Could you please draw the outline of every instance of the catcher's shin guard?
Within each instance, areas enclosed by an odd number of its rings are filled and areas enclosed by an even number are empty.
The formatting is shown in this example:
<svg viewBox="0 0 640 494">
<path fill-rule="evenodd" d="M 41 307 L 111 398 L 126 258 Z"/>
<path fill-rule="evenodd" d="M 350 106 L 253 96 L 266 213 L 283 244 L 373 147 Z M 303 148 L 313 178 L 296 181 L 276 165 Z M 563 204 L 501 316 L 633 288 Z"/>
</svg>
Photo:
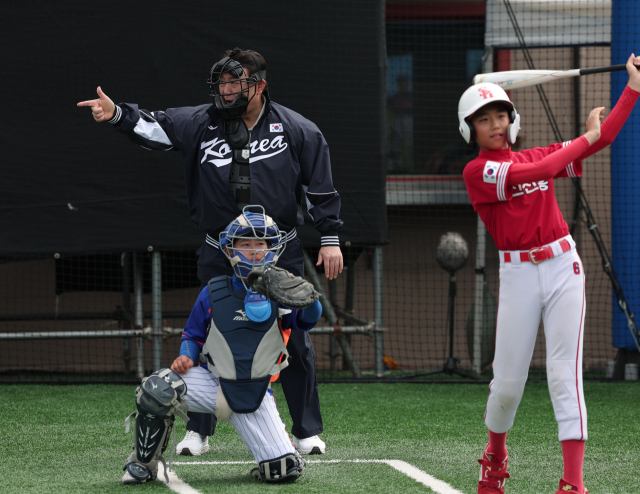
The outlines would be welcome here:
<svg viewBox="0 0 640 494">
<path fill-rule="evenodd" d="M 172 370 L 164 368 L 143 379 L 140 387 L 136 388 L 136 404 L 138 411 L 131 414 L 125 421 L 126 428 L 125 433 L 130 431 L 130 417 L 135 417 L 134 433 L 135 437 L 134 450 L 125 461 L 123 483 L 127 484 L 151 481 L 157 477 L 158 461 L 162 462 L 165 467 L 165 477 L 168 483 L 166 463 L 162 453 L 166 450 L 173 427 L 176 414 L 182 418 L 188 420 L 181 409 L 186 412 L 188 408 L 184 399 L 187 390 L 186 385 L 180 376 Z"/>
<path fill-rule="evenodd" d="M 297 480 L 303 472 L 306 466 L 306 461 L 302 458 L 298 452 L 292 454 L 288 454 L 278 458 L 261 462 L 258 467 L 253 468 L 251 472 L 257 480 L 267 482 L 291 482 Z"/>
<path fill-rule="evenodd" d="M 122 483 L 141 483 L 154 480 L 157 476 L 158 461 L 162 462 L 165 467 L 165 476 L 168 480 L 166 473 L 166 463 L 162 454 L 167 449 L 174 423 L 174 417 L 164 419 L 150 414 L 136 413 L 135 427 L 135 439 L 134 450 L 126 460 L 124 469 L 126 472 Z"/>
</svg>

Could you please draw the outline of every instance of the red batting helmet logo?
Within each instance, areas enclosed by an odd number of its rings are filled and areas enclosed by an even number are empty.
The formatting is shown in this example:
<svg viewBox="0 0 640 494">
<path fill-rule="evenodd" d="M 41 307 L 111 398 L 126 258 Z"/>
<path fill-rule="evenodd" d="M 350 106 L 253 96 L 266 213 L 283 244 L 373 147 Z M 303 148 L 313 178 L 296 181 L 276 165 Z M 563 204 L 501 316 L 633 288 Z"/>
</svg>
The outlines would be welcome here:
<svg viewBox="0 0 640 494">
<path fill-rule="evenodd" d="M 485 88 L 481 88 L 483 87 L 479 88 L 478 89 L 478 90 L 481 94 L 484 100 L 485 99 L 486 99 L 493 96 L 490 90 Z"/>
</svg>

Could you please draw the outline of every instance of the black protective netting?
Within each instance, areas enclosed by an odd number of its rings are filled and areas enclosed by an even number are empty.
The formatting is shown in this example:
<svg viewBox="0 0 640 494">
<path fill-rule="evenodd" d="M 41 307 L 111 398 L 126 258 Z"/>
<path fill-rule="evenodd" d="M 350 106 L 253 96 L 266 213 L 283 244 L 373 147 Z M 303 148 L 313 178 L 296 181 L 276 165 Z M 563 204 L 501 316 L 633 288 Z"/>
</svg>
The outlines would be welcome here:
<svg viewBox="0 0 640 494">
<path fill-rule="evenodd" d="M 462 178 L 462 169 L 479 152 L 459 137 L 457 103 L 476 73 L 528 69 L 563 70 L 622 64 L 635 48 L 640 8 L 630 1 L 409 1 L 363 2 L 245 2 L 245 19 L 215 10 L 208 1 L 177 5 L 166 2 L 113 2 L 107 13 L 95 11 L 81 2 L 12 4 L 6 12 L 0 51 L 5 65 L 2 92 L 7 96 L 1 133 L 5 143 L 0 220 L 0 382 L 134 380 L 160 363 L 166 367 L 178 353 L 179 335 L 199 291 L 195 253 L 204 235 L 189 218 L 180 153 L 145 152 L 104 124 L 94 125 L 86 109 L 75 109 L 75 102 L 92 97 L 98 84 L 115 100 L 135 102 L 151 110 L 208 103 L 206 80 L 209 68 L 225 50 L 237 45 L 259 51 L 267 58 L 271 98 L 317 123 L 331 148 L 334 185 L 342 197 L 344 272 L 331 284 L 317 271 L 327 298 L 334 304 L 337 322 L 326 313 L 319 325 L 324 333 L 313 334 L 319 379 L 371 378 L 450 379 L 441 371 L 451 352 L 463 372 L 481 371 L 489 379 L 498 295 L 498 251 L 473 212 Z M 639 126 L 636 109 L 613 146 L 586 160 L 578 190 L 569 178 L 555 181 L 556 196 L 584 263 L 587 279 L 583 370 L 587 378 L 604 377 L 608 362 L 616 360 L 616 377 L 623 377 L 624 365 L 638 354 L 617 298 L 623 294 L 631 313 L 640 306 L 636 178 L 632 138 Z M 584 133 L 586 117 L 593 107 L 614 105 L 628 79 L 625 71 L 562 79 L 532 87 L 508 92 L 522 118 L 522 130 L 514 150 L 569 140 Z M 468 260 L 456 273 L 452 341 L 450 337 L 451 275 L 440 266 L 435 255 L 442 234 L 458 232 L 468 244 Z M 546 339 L 541 325 L 531 365 L 533 377 L 544 377 Z M 320 244 L 310 218 L 298 232 L 314 264 Z M 614 293 L 609 276 L 602 270 L 611 258 L 621 289 Z M 143 338 L 113 331 L 146 330 Z M 163 328 L 163 337 L 150 337 L 151 328 Z M 523 193 L 534 193 L 535 185 L 524 184 Z"/>
</svg>

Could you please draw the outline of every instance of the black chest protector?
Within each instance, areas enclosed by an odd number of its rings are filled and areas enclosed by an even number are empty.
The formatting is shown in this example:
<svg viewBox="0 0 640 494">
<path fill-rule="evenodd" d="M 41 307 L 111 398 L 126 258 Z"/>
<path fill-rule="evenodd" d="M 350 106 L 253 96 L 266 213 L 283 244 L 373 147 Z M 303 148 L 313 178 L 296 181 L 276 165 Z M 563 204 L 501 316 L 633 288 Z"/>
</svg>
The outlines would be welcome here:
<svg viewBox="0 0 640 494">
<path fill-rule="evenodd" d="M 258 323 L 250 320 L 245 316 L 244 299 L 233 296 L 230 277 L 222 276 L 211 279 L 208 284 L 211 310 L 211 325 L 203 350 L 210 358 L 209 370 L 219 379 L 221 389 L 231 410 L 237 413 L 251 413 L 258 409 L 268 388 L 271 376 L 276 374 L 286 367 L 288 354 L 278 322 L 280 313 L 277 303 L 271 301 L 272 307 L 271 316 L 266 321 Z M 282 364 L 277 363 L 284 356 Z"/>
<path fill-rule="evenodd" d="M 230 171 L 229 181 L 232 192 L 239 209 L 242 210 L 244 206 L 251 204 L 250 197 L 250 187 L 251 183 L 249 162 L 250 154 L 250 148 L 248 144 L 244 149 L 233 149 L 232 160 Z"/>
</svg>

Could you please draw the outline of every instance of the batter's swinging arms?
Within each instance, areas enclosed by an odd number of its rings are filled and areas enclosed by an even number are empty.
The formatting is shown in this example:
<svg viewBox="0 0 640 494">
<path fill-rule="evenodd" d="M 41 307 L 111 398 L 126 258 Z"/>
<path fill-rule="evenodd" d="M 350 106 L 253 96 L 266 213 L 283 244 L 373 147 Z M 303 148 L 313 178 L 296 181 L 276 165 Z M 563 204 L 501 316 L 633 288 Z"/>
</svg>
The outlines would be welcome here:
<svg viewBox="0 0 640 494">
<path fill-rule="evenodd" d="M 588 494 L 584 487 L 582 472 L 585 442 L 587 438 L 587 420 L 582 381 L 582 349 L 585 310 L 584 272 L 582 263 L 554 195 L 553 182 L 555 178 L 581 176 L 582 161 L 612 143 L 634 106 L 640 92 L 640 58 L 632 54 L 626 65 L 630 82 L 604 124 L 600 125 L 604 108 L 594 108 L 588 117 L 586 134 L 572 141 L 518 152 L 510 151 L 520 128 L 520 117 L 504 90 L 495 84 L 483 83 L 468 88 L 460 99 L 458 113 L 461 134 L 468 143 L 474 138 L 480 149 L 479 157 L 468 163 L 462 174 L 472 203 L 498 248 L 500 257 L 500 286 L 493 374 L 485 415 L 485 422 L 489 430 L 489 442 L 482 455 L 478 494 L 504 493 L 508 459 L 506 444 L 507 431 L 511 428 L 524 388 L 541 316 L 544 324 L 547 350 L 547 379 L 563 451 L 564 471 L 557 494 Z"/>
</svg>

